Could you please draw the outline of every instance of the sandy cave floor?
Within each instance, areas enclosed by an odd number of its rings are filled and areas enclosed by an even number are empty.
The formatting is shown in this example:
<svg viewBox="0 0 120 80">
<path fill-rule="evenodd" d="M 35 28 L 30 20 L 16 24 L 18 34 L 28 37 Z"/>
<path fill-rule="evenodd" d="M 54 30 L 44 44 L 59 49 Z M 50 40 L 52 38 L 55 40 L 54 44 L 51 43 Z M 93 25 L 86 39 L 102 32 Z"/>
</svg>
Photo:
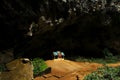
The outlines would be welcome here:
<svg viewBox="0 0 120 80">
<path fill-rule="evenodd" d="M 83 80 L 84 77 L 88 74 L 94 71 L 98 68 L 103 66 L 102 64 L 96 63 L 82 62 L 78 62 L 67 60 L 58 59 L 54 60 L 47 60 L 46 63 L 48 66 L 52 68 L 51 73 L 38 77 L 35 78 L 35 80 Z M 120 62 L 112 64 L 107 64 L 108 66 L 117 67 L 115 66 L 120 66 Z"/>
</svg>

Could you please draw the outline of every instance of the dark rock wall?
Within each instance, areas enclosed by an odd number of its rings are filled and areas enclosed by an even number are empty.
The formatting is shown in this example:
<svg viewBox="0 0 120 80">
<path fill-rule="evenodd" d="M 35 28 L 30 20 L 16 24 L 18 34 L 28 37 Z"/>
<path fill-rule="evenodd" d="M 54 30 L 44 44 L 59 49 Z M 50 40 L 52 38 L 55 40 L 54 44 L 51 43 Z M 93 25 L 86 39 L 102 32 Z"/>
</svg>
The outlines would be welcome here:
<svg viewBox="0 0 120 80">
<path fill-rule="evenodd" d="M 120 36 L 119 27 L 120 18 L 119 9 L 119 1 L 115 1 L 97 0 L 99 1 L 89 0 L 84 1 L 82 0 L 77 0 L 71 1 L 67 0 L 67 3 L 61 0 L 30 0 L 17 0 L 13 1 L 1 0 L 0 7 L 0 19 L 1 19 L 0 23 L 1 27 L 0 32 L 0 50 L 11 48 L 11 47 L 14 48 L 14 53 L 15 57 L 34 57 L 38 56 L 42 57 L 49 58 L 53 51 L 58 50 L 64 51 L 66 55 L 67 56 L 71 55 L 94 56 L 96 57 L 103 56 L 103 52 L 104 48 L 108 48 L 113 54 L 119 54 L 120 49 L 119 46 L 120 41 L 119 40 L 119 34 Z M 30 25 L 33 21 L 38 26 L 33 28 L 33 36 L 30 37 L 26 35 L 30 26 Z M 63 20 L 62 23 L 58 23 L 59 19 Z M 40 19 L 44 16 L 45 19 Z"/>
</svg>

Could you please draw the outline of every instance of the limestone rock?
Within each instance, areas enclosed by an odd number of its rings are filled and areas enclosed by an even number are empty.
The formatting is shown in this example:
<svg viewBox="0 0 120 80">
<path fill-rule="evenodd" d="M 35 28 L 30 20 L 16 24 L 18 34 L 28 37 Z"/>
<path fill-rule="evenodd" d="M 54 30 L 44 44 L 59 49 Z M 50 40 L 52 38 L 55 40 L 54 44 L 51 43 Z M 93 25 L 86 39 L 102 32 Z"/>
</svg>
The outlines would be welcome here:
<svg viewBox="0 0 120 80">
<path fill-rule="evenodd" d="M 20 58 L 22 59 L 17 59 L 7 64 L 6 63 L 6 68 L 9 70 L 6 71 L 1 73 L 0 78 L 0 80 L 33 80 L 33 66 L 30 60 L 26 58 Z"/>
<path fill-rule="evenodd" d="M 13 60 L 14 56 L 13 58 L 13 49 L 10 49 L 2 51 L 0 53 L 0 64 L 4 64 L 9 62 Z M 6 60 L 6 58 L 7 58 L 7 59 Z"/>
</svg>

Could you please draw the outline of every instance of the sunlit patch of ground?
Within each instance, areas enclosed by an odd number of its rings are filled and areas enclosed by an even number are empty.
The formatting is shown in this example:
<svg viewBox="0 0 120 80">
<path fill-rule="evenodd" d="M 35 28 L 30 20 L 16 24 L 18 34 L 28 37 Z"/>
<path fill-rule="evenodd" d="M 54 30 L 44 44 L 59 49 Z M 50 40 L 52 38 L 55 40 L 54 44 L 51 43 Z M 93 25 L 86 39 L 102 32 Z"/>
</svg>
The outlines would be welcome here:
<svg viewBox="0 0 120 80">
<path fill-rule="evenodd" d="M 94 71 L 98 68 L 103 66 L 103 64 L 97 63 L 82 62 L 78 62 L 67 60 L 60 59 L 56 59 L 54 60 L 50 60 L 46 61 L 46 63 L 50 68 L 51 66 L 52 70 L 50 74 L 44 75 L 40 77 L 36 77 L 35 80 L 78 80 L 76 79 L 80 80 L 84 80 L 82 79 L 88 74 Z M 120 63 L 115 63 L 113 64 L 108 64 L 108 66 L 114 66 L 112 67 L 120 66 Z"/>
</svg>

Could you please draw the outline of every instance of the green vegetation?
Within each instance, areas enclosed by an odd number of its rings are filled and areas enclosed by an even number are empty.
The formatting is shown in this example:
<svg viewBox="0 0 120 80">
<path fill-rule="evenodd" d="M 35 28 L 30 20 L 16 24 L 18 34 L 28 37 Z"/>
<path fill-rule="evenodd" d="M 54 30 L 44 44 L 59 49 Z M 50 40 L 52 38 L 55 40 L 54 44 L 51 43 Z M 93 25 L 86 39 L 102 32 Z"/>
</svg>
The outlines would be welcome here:
<svg viewBox="0 0 120 80">
<path fill-rule="evenodd" d="M 78 62 L 80 61 L 83 62 L 94 62 L 103 64 L 110 63 L 114 63 L 119 61 L 120 60 L 120 56 L 118 55 L 114 56 L 108 56 L 107 58 L 107 56 L 104 58 L 92 58 L 94 57 L 89 58 L 81 57 L 81 56 L 69 58 L 71 59 Z"/>
<path fill-rule="evenodd" d="M 96 71 L 92 73 L 87 75 L 88 76 L 85 76 L 84 80 L 120 80 L 120 67 L 116 67 L 115 69 L 115 67 L 111 67 L 105 66 L 104 68 L 100 68 Z"/>
<path fill-rule="evenodd" d="M 108 50 L 110 49 L 106 48 L 103 50 L 104 57 L 108 59 L 108 58 L 112 58 L 113 56 L 113 54 Z"/>
<path fill-rule="evenodd" d="M 43 59 L 38 58 L 34 58 L 32 61 L 34 68 L 34 76 L 36 76 L 40 74 L 42 72 L 47 68 L 48 68 L 48 67 Z"/>
<path fill-rule="evenodd" d="M 5 70 L 5 66 L 2 64 L 0 64 L 0 72 L 1 72 Z"/>
<path fill-rule="evenodd" d="M 106 49 L 103 49 L 102 53 L 100 53 L 104 55 L 100 58 L 88 57 L 84 57 L 78 56 L 69 58 L 75 61 L 76 61 L 80 62 L 78 61 L 85 62 L 92 62 L 104 64 L 108 63 L 112 63 L 119 62 L 120 60 L 120 55 L 113 55 L 113 54 L 108 48 L 104 48 Z"/>
</svg>

